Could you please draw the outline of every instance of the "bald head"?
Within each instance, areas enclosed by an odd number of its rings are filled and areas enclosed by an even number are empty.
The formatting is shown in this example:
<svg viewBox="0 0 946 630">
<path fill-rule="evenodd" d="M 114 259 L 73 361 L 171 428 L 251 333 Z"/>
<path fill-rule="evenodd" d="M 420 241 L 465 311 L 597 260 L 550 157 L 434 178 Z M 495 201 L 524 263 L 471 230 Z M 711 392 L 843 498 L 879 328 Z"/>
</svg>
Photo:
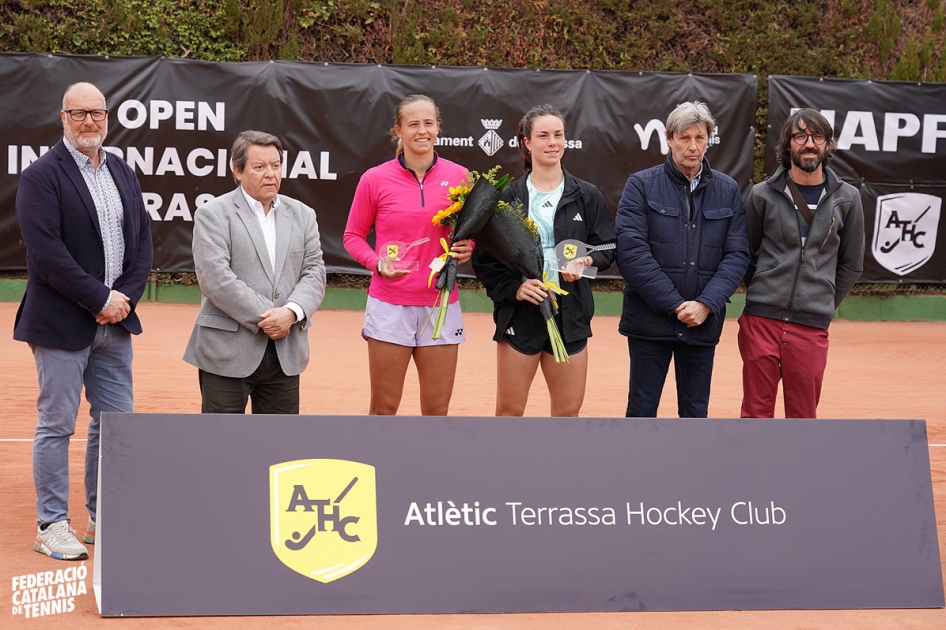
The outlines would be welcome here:
<svg viewBox="0 0 946 630">
<path fill-rule="evenodd" d="M 64 137 L 72 147 L 91 158 L 97 167 L 99 157 L 98 153 L 106 137 L 108 123 L 104 96 L 98 88 L 91 83 L 81 82 L 69 86 L 64 94 L 61 115 Z"/>
<path fill-rule="evenodd" d="M 73 107 L 69 105 L 70 99 L 72 97 L 84 99 L 90 97 L 94 98 L 96 97 L 101 100 L 100 109 L 107 109 L 104 96 L 100 90 L 93 84 L 88 82 L 77 82 L 67 87 L 63 97 L 62 108 L 64 110 L 72 109 Z"/>
</svg>

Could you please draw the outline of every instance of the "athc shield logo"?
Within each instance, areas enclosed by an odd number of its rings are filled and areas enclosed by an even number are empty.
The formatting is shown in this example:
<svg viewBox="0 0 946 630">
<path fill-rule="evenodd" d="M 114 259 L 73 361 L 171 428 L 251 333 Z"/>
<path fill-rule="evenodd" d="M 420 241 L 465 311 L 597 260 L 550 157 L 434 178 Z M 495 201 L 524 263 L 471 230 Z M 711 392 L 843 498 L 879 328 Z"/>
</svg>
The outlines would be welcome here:
<svg viewBox="0 0 946 630">
<path fill-rule="evenodd" d="M 270 467 L 270 492 L 271 544 L 276 557 L 294 571 L 323 583 L 328 583 L 354 572 L 370 560 L 377 548 L 377 519 L 375 467 L 363 463 L 331 459 L 309 459 L 284 462 Z"/>
<path fill-rule="evenodd" d="M 872 252 L 878 263 L 888 270 L 901 276 L 911 273 L 929 261 L 935 249 L 942 202 L 940 197 L 919 193 L 898 193 L 880 196 L 877 200 L 874 236 L 872 244 Z"/>
</svg>

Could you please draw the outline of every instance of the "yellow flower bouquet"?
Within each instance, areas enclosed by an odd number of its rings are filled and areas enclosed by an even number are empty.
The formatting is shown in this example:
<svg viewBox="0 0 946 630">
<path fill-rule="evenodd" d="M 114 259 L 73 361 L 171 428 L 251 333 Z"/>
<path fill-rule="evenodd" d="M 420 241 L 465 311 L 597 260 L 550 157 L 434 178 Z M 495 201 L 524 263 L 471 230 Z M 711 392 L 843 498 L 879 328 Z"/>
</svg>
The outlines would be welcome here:
<svg viewBox="0 0 946 630">
<path fill-rule="evenodd" d="M 450 249 L 455 242 L 473 238 L 483 227 L 497 203 L 501 192 L 512 179 L 508 174 L 497 180 L 498 166 L 484 173 L 471 172 L 470 178 L 457 186 L 450 188 L 447 199 L 453 203 L 449 207 L 436 213 L 432 219 L 434 225 L 451 227 L 449 242 L 445 239 L 440 239 L 445 251 L 439 258 L 443 263 L 439 270 L 432 272 L 428 284 L 432 281 L 436 272 L 436 288 L 439 292 L 433 308 L 438 308 L 431 339 L 439 339 L 445 322 L 450 295 L 456 283 L 457 269 L 456 255 Z"/>
</svg>

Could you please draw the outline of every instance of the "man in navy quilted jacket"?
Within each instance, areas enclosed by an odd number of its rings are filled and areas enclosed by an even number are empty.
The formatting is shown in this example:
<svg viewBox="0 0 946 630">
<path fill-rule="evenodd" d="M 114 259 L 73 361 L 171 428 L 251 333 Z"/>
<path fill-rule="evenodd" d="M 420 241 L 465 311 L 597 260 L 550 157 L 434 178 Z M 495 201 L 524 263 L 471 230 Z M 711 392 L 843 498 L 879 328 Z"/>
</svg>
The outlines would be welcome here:
<svg viewBox="0 0 946 630">
<path fill-rule="evenodd" d="M 617 210 L 617 263 L 626 283 L 619 331 L 629 339 L 630 371 L 627 417 L 655 417 L 672 357 L 674 363 L 679 417 L 707 417 L 715 348 L 721 335 L 726 304 L 744 276 L 750 260 L 745 216 L 739 187 L 731 177 L 711 169 L 705 153 L 716 125 L 707 105 L 698 101 L 679 104 L 667 118 L 666 131 L 669 154 L 664 164 L 630 175 Z"/>
</svg>

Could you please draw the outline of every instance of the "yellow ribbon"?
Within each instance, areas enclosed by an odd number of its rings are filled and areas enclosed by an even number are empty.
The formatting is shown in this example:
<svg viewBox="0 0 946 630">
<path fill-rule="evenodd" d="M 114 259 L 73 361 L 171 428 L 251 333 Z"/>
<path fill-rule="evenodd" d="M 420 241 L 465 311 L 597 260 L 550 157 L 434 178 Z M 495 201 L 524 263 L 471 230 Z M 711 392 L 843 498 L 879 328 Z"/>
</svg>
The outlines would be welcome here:
<svg viewBox="0 0 946 630">
<path fill-rule="evenodd" d="M 440 239 L 440 243 L 446 252 L 433 260 L 441 259 L 445 264 L 448 257 L 458 257 L 457 253 L 450 250 L 447 242 L 445 238 L 441 237 Z M 428 288 L 430 288 L 434 276 L 439 270 L 432 269 L 428 279 Z"/>
<path fill-rule="evenodd" d="M 558 285 L 556 281 L 548 281 L 548 275 L 549 275 L 546 271 L 543 275 L 543 284 L 546 289 L 554 293 L 562 295 L 568 295 L 568 291 L 561 289 Z"/>
</svg>

